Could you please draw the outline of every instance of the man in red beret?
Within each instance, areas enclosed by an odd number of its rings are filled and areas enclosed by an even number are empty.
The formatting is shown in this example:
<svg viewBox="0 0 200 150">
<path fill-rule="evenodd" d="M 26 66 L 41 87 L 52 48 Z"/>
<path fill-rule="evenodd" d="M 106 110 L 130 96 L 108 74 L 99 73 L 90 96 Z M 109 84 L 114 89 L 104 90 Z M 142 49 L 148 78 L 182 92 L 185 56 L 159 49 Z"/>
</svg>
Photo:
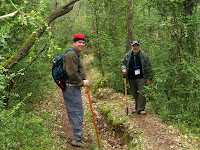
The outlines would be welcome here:
<svg viewBox="0 0 200 150">
<path fill-rule="evenodd" d="M 66 88 L 62 91 L 68 115 L 69 120 L 73 130 L 74 139 L 72 141 L 72 145 L 75 146 L 82 147 L 86 147 L 86 143 L 83 140 L 83 130 L 82 132 L 83 125 L 83 121 L 84 113 L 82 103 L 81 91 L 81 87 L 89 85 L 89 81 L 85 79 L 86 77 L 86 72 L 79 54 L 83 49 L 85 45 L 85 40 L 84 35 L 80 34 L 76 34 L 73 39 L 73 44 L 71 48 L 72 50 L 67 52 L 64 57 L 63 64 L 63 68 L 68 76 L 68 80 L 66 80 Z"/>
</svg>

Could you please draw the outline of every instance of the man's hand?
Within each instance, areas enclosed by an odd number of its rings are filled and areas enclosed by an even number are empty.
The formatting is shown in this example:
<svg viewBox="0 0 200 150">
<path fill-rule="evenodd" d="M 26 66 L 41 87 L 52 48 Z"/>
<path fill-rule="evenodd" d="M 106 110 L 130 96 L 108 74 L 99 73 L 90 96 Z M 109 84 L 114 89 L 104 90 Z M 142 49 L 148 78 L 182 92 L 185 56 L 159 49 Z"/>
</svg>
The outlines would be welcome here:
<svg viewBox="0 0 200 150">
<path fill-rule="evenodd" d="M 123 75 L 126 75 L 127 74 L 127 70 L 125 69 L 122 70 Z"/>
<path fill-rule="evenodd" d="M 84 86 L 89 86 L 89 80 L 83 80 Z"/>
<path fill-rule="evenodd" d="M 146 84 L 147 86 L 151 84 L 151 80 L 147 80 Z"/>
</svg>

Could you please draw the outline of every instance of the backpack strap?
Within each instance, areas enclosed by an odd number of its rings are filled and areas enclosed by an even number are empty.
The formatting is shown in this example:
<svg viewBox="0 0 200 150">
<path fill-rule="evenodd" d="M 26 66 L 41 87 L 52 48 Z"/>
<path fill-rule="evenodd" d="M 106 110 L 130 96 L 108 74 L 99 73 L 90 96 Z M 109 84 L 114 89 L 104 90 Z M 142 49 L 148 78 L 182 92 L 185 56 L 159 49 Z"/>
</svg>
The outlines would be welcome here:
<svg viewBox="0 0 200 150">
<path fill-rule="evenodd" d="M 62 58 L 64 58 L 65 54 L 69 51 L 74 51 L 78 58 L 78 62 L 80 65 L 80 58 L 79 60 L 80 56 L 76 50 L 72 48 L 68 48 L 70 49 L 67 49 L 65 53 L 63 53 Z M 79 70 L 79 64 L 78 66 L 78 72 Z"/>
<path fill-rule="evenodd" d="M 67 49 L 63 56 L 63 58 L 65 54 L 69 51 L 74 51 L 79 59 L 80 56 L 76 50 L 72 48 L 68 48 L 70 49 Z"/>
</svg>

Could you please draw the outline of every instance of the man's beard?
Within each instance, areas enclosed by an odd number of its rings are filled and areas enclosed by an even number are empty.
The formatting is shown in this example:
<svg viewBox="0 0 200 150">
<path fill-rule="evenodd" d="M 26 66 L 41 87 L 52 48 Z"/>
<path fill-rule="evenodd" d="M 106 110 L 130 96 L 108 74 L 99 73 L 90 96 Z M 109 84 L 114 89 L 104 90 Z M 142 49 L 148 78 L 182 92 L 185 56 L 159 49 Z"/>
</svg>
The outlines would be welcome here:
<svg viewBox="0 0 200 150">
<path fill-rule="evenodd" d="M 133 52 L 139 52 L 139 49 L 135 49 L 137 50 L 133 49 Z"/>
</svg>

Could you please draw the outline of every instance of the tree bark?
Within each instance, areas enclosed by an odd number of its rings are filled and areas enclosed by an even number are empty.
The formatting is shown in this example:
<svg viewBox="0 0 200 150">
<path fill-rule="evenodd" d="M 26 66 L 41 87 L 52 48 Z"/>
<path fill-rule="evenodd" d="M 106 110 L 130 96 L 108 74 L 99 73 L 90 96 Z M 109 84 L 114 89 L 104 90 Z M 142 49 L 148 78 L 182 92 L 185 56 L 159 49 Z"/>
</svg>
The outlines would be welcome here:
<svg viewBox="0 0 200 150">
<path fill-rule="evenodd" d="M 128 31 L 127 36 L 126 51 L 127 53 L 131 48 L 131 43 L 133 39 L 133 0 L 129 0 L 129 14 L 127 22 L 127 33 Z"/>
<path fill-rule="evenodd" d="M 46 22 L 45 20 L 45 24 L 41 29 L 37 29 L 23 44 L 20 50 L 16 53 L 9 59 L 1 65 L 3 67 L 9 69 L 11 68 L 26 56 L 30 53 L 29 52 L 30 49 L 34 44 L 37 39 L 38 38 L 44 33 L 46 29 L 51 23 L 53 21 L 57 18 L 64 15 L 72 10 L 75 3 L 81 0 L 72 0 L 72 1 L 65 5 L 66 6 L 61 7 L 56 10 L 51 14 L 48 16 Z"/>
</svg>

